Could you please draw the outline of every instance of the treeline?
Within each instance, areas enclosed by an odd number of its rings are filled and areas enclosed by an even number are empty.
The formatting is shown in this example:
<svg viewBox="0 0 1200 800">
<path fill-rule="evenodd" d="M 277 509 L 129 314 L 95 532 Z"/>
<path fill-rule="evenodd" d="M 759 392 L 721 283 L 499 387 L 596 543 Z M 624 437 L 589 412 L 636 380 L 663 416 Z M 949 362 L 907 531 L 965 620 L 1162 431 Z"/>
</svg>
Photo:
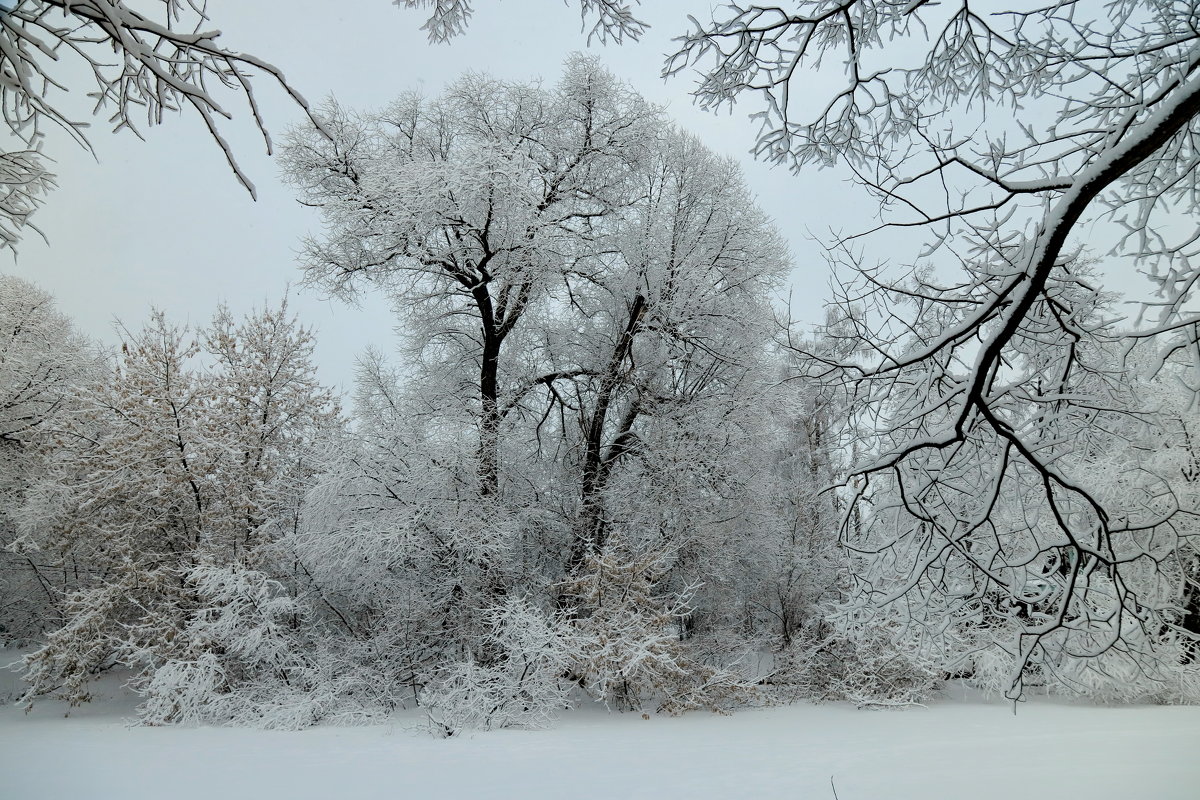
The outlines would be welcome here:
<svg viewBox="0 0 1200 800">
<path fill-rule="evenodd" d="M 1095 491 L 1128 498 L 1156 523 L 1129 512 L 1127 536 L 1082 567 L 1071 526 L 1044 504 L 1035 473 L 1018 471 L 990 496 L 988 458 L 1018 461 L 990 439 L 930 455 L 886 474 L 862 466 L 905 444 L 905 420 L 936 418 L 937 375 L 906 372 L 899 390 L 867 407 L 846 372 L 877 357 L 866 345 L 873 318 L 851 302 L 810 340 L 789 342 L 771 304 L 790 263 L 777 230 L 754 205 L 735 165 L 709 151 L 591 61 L 577 57 L 554 88 L 468 76 L 434 99 L 410 93 L 379 112 L 354 113 L 331 104 L 321 112 L 323 132 L 295 131 L 281 155 L 290 182 L 324 216 L 324 234 L 305 243 L 303 263 L 308 283 L 336 293 L 386 292 L 405 332 L 396 358 L 364 354 L 349 415 L 315 378 L 311 334 L 281 307 L 238 320 L 221 310 L 204 330 L 179 329 L 159 312 L 109 357 L 87 344 L 36 287 L 0 277 L 0 512 L 3 637 L 29 645 L 26 704 L 50 692 L 83 703 L 93 677 L 118 665 L 131 671 L 146 722 L 225 722 L 292 727 L 333 720 L 374 718 L 399 705 L 420 704 L 435 732 L 542 723 L 585 696 L 619 709 L 653 707 L 672 712 L 813 697 L 886 705 L 924 698 L 952 674 L 999 693 L 1034 683 L 1115 699 L 1195 700 L 1197 477 L 1193 414 L 1163 363 L 1131 412 L 1062 424 L 1079 442 L 1056 457 L 1057 475 L 1088 474 Z M 1060 293 L 1045 313 L 1095 315 L 1092 298 Z M 1077 357 L 1134 371 L 1134 359 L 1083 344 Z M 1029 407 L 1049 419 L 1059 407 Z"/>
</svg>

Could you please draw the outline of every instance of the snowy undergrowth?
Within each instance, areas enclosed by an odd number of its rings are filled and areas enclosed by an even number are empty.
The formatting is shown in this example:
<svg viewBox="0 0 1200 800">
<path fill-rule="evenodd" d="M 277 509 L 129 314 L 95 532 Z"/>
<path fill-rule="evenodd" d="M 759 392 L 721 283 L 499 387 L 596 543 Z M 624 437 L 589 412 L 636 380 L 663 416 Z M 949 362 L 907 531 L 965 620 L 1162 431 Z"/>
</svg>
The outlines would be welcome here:
<svg viewBox="0 0 1200 800">
<path fill-rule="evenodd" d="M 1015 797 L 1155 798 L 1159 800 L 1191 800 L 1200 775 L 1195 756 L 1200 708 L 1153 706 L 1105 708 L 1040 699 L 1020 706 L 958 698 L 903 710 L 861 712 L 841 703 L 745 710 L 729 716 L 697 713 L 680 717 L 606 713 L 596 705 L 564 713 L 555 729 L 467 733 L 449 740 L 429 738 L 423 715 L 416 709 L 395 714 L 387 724 L 352 728 L 321 726 L 293 732 L 231 728 L 129 725 L 136 700 L 119 692 L 119 681 L 105 677 L 96 688 L 94 703 L 74 710 L 48 698 L 26 715 L 10 703 L 0 709 L 0 796 L 26 799 L 76 797 L 131 800 L 160 797 L 167 786 L 173 800 L 264 797 L 313 798 L 477 797 L 688 798 L 695 800 L 738 797 L 832 800 L 835 785 L 839 800 L 896 800 L 970 797 L 974 800 L 1010 800 Z"/>
</svg>

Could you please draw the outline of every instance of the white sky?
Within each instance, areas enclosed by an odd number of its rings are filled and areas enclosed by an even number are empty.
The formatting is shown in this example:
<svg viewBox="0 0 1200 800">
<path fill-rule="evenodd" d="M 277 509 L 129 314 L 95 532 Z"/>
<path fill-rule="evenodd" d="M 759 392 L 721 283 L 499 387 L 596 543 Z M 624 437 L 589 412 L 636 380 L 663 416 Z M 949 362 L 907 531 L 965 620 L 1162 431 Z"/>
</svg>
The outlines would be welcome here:
<svg viewBox="0 0 1200 800">
<path fill-rule="evenodd" d="M 96 159 L 61 136 L 48 140 L 46 151 L 55 158 L 59 187 L 35 218 L 50 244 L 31 234 L 22 244 L 18 258 L 0 257 L 0 269 L 36 282 L 56 296 L 60 306 L 87 334 L 115 343 L 114 318 L 139 328 L 152 305 L 164 309 L 173 320 L 204 324 L 221 301 L 239 312 L 276 300 L 300 277 L 295 258 L 301 236 L 319 226 L 315 213 L 298 206 L 254 132 L 246 107 L 226 97 L 237 118 L 224 127 L 240 161 L 259 189 L 259 202 L 252 202 L 225 164 L 222 155 L 194 115 L 174 116 L 139 140 L 127 132 L 113 135 L 99 118 L 90 133 Z M 481 70 L 506 78 L 556 80 L 568 53 L 587 48 L 576 5 L 542 0 L 480 0 L 470 32 L 448 45 L 429 45 L 419 27 L 425 17 L 379 0 L 334 3 L 312 0 L 210 0 L 210 12 L 226 46 L 254 53 L 282 68 L 289 81 L 314 104 L 333 93 L 348 108 L 382 106 L 402 91 L 418 85 L 433 94 L 466 69 Z M 798 319 L 816 322 L 828 293 L 828 269 L 804 233 L 868 222 L 849 208 L 856 191 L 832 172 L 803 178 L 755 162 L 747 155 L 756 130 L 747 117 L 753 104 L 715 116 L 692 105 L 689 79 L 660 80 L 662 56 L 686 27 L 686 12 L 702 13 L 694 1 L 656 0 L 640 10 L 654 25 L 640 43 L 594 48 L 611 69 L 717 151 L 740 158 L 759 201 L 789 238 L 797 266 L 792 283 L 794 312 Z M 350 388 L 354 357 L 370 343 L 386 349 L 393 345 L 392 318 L 381 298 L 370 298 L 357 310 L 293 284 L 290 303 L 305 322 L 318 328 L 318 362 L 324 382 Z M 278 136 L 302 117 L 280 90 L 258 81 L 268 126 Z M 85 97 L 70 109 L 81 120 L 91 108 Z"/>
</svg>

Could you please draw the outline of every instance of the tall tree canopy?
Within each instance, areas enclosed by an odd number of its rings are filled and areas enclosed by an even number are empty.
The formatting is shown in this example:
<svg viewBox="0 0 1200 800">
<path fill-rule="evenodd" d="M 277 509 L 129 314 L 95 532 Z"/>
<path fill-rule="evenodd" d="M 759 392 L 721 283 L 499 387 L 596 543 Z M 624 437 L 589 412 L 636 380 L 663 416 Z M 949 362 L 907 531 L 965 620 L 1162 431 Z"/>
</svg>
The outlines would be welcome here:
<svg viewBox="0 0 1200 800">
<path fill-rule="evenodd" d="M 579 264 L 595 261 L 594 234 L 606 218 L 632 202 L 631 167 L 641 162 L 654 135 L 659 113 L 591 61 L 576 59 L 555 91 L 473 75 L 456 82 L 442 98 L 431 100 L 410 92 L 376 115 L 353 115 L 331 105 L 323 114 L 323 127 L 333 135 L 328 140 L 316 128 L 296 134 L 285 151 L 285 169 L 305 201 L 321 208 L 329 235 L 306 243 L 305 266 L 310 281 L 347 292 L 363 282 L 385 284 L 423 342 L 438 347 L 444 361 L 468 364 L 476 372 L 480 491 L 493 495 L 498 484 L 497 435 L 520 382 L 553 380 L 553 376 L 507 375 L 501 354 L 506 342 L 533 307 L 543 302 Z"/>
<path fill-rule="evenodd" d="M 332 105 L 322 113 L 329 139 L 314 131 L 296 131 L 284 152 L 286 171 L 305 202 L 321 208 L 326 231 L 305 243 L 305 269 L 311 282 L 346 293 L 368 287 L 389 293 L 404 326 L 406 386 L 373 359 L 364 366 L 364 436 L 333 464 L 297 546 L 324 592 L 349 604 L 372 639 L 404 639 L 411 676 L 448 663 L 503 663 L 503 647 L 483 636 L 505 598 L 527 595 L 543 613 L 571 612 L 575 634 L 614 644 L 592 664 L 568 658 L 602 696 L 615 691 L 625 703 L 639 687 L 694 680 L 701 673 L 683 666 L 678 625 L 706 582 L 705 611 L 723 627 L 738 613 L 718 607 L 745 550 L 720 543 L 767 502 L 760 489 L 770 468 L 753 457 L 767 434 L 756 422 L 774 374 L 765 366 L 772 329 L 769 294 L 786 268 L 786 252 L 768 219 L 755 207 L 734 165 L 668 125 L 660 113 L 591 59 L 575 56 L 553 88 L 468 75 L 435 99 L 409 93 L 380 112 L 356 114 Z M 432 681 L 449 698 L 473 672 L 464 666 Z M 353 577 L 348 562 L 377 565 Z M 468 458 L 461 448 L 465 433 L 475 440 Z"/>
</svg>

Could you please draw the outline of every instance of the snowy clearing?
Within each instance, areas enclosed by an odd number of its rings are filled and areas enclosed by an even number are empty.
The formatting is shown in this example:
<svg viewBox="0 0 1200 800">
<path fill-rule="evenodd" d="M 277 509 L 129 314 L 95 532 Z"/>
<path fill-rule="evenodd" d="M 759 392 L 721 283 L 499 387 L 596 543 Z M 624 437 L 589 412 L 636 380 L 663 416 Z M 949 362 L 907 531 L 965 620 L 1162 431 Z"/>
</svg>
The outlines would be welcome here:
<svg viewBox="0 0 1200 800">
<path fill-rule="evenodd" d="M 111 693 L 65 717 L 63 705 L 46 700 L 27 716 L 7 702 L 0 712 L 0 791 L 3 798 L 123 798 L 223 798 L 552 798 L 833 798 L 832 775 L 839 800 L 1055 798 L 1193 800 L 1200 777 L 1200 707 L 1096 707 L 1041 700 L 1013 708 L 1005 703 L 945 701 L 926 708 L 866 712 L 837 704 L 748 710 L 726 717 L 698 713 L 677 718 L 585 710 L 567 713 L 555 730 L 497 731 L 438 741 L 423 732 L 420 715 L 404 711 L 391 725 L 357 728 L 320 727 L 293 733 L 227 728 L 129 727 L 134 700 Z"/>
</svg>

